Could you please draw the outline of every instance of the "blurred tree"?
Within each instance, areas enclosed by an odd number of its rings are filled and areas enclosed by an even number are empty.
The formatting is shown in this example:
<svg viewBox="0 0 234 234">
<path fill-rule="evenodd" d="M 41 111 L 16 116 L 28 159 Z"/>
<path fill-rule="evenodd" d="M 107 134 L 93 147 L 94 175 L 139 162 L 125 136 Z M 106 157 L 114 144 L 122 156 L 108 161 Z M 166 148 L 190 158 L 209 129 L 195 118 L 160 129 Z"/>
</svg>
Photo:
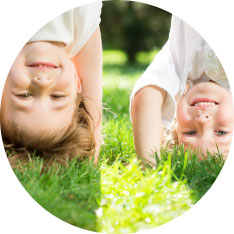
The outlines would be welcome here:
<svg viewBox="0 0 234 234">
<path fill-rule="evenodd" d="M 161 48 L 166 41 L 168 37 L 169 31 L 170 26 L 171 14 L 156 7 L 146 4 L 129 1 L 103 1 L 101 28 L 104 49 L 119 49 L 125 51 L 128 57 L 128 62 L 134 62 L 136 57 L 137 52 L 142 51 L 147 51 Z"/>
</svg>

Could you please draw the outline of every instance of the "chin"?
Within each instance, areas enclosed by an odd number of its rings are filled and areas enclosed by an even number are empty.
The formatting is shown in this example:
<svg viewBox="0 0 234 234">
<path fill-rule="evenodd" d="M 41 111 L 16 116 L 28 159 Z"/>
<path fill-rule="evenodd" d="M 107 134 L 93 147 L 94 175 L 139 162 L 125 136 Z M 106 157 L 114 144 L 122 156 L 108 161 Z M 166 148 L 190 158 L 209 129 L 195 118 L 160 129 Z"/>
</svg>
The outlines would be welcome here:
<svg viewBox="0 0 234 234">
<path fill-rule="evenodd" d="M 221 92 L 228 92 L 227 90 L 217 84 L 218 83 L 212 82 L 201 82 L 195 85 L 190 89 L 189 88 L 188 93 L 191 92 L 197 92 L 212 93 L 210 94 L 215 93 L 220 91 Z"/>
</svg>

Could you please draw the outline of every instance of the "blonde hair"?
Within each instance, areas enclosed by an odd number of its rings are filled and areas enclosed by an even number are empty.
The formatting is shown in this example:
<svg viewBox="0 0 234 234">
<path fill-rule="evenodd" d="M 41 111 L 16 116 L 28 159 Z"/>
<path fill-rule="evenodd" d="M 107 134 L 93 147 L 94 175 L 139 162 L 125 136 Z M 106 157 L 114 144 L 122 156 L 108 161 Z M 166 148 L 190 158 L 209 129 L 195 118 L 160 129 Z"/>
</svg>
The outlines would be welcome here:
<svg viewBox="0 0 234 234">
<path fill-rule="evenodd" d="M 39 136 L 35 139 L 30 138 L 23 129 L 20 129 L 15 123 L 10 123 L 10 129 L 5 130 L 4 126 L 2 126 L 2 134 L 4 145 L 5 150 L 7 153 L 8 158 L 11 165 L 14 168 L 18 167 L 19 165 L 26 164 L 29 160 L 35 153 L 43 159 L 45 166 L 49 166 L 53 163 L 58 163 L 66 165 L 69 159 L 75 158 L 82 159 L 86 157 L 90 157 L 94 155 L 95 148 L 94 125 L 93 121 L 90 115 L 85 106 L 84 99 L 85 98 L 77 97 L 76 103 L 76 107 L 74 111 L 72 121 L 67 129 L 63 129 L 53 133 L 44 132 Z"/>
<path fill-rule="evenodd" d="M 172 123 L 169 127 L 162 127 L 162 144 L 161 144 L 163 148 L 167 148 L 167 149 L 171 150 L 175 147 L 174 146 L 179 144 L 179 141 L 176 129 L 178 123 L 176 118 L 175 117 Z"/>
</svg>

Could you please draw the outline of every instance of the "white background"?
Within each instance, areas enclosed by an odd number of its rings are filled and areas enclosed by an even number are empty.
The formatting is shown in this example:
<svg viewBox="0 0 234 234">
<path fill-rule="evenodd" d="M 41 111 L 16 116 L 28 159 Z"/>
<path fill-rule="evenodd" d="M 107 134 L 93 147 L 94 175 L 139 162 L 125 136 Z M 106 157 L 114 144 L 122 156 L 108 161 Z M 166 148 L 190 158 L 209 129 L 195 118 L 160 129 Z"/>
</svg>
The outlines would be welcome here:
<svg viewBox="0 0 234 234">
<path fill-rule="evenodd" d="M 42 0 L 38 1 L 30 0 L 8 0 L 0 2 L 0 82 L 1 93 L 8 72 L 16 56 L 25 43 L 37 30 L 51 19 L 65 11 L 84 3 L 95 2 L 91 0 Z M 234 87 L 234 66 L 233 62 L 234 44 L 234 13 L 232 4 L 232 0 L 162 0 L 144 1 L 139 1 L 160 7 L 178 16 L 184 20 L 199 32 L 204 37 L 214 50 L 221 61 L 227 74 L 233 91 Z M 64 233 L 68 234 L 79 233 L 91 233 L 80 229 L 63 222 L 46 211 L 31 198 L 18 181 L 10 167 L 1 145 L 0 164 L 0 232 L 6 234 L 16 233 L 19 234 Z M 234 188 L 233 184 L 234 170 L 233 147 L 232 147 L 224 167 L 220 175 L 212 187 L 202 199 L 191 209 L 181 216 L 166 224 L 144 233 L 176 233 L 185 234 L 210 233 L 214 234 L 217 233 L 234 234 Z"/>
</svg>

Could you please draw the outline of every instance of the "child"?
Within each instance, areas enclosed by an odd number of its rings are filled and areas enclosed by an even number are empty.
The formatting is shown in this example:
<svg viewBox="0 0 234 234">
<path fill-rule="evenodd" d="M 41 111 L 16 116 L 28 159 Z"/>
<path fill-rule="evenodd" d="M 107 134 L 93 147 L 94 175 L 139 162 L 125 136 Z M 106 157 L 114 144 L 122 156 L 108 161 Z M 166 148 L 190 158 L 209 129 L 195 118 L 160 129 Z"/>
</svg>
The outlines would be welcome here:
<svg viewBox="0 0 234 234">
<path fill-rule="evenodd" d="M 74 157 L 91 157 L 95 155 L 95 162 L 97 161 L 100 145 L 102 93 L 102 86 L 101 82 L 102 72 L 102 53 L 101 38 L 99 28 L 101 10 L 102 2 L 87 5 L 68 11 L 54 19 L 38 31 L 23 48 L 17 57 L 8 75 L 4 89 L 2 98 L 1 119 L 2 134 L 5 145 L 5 149 L 15 149 L 9 159 L 13 167 L 16 166 L 18 159 L 25 163 L 28 159 L 28 152 L 32 153 L 37 148 L 37 153 L 47 161 L 53 160 L 65 163 L 67 159 Z"/>
<path fill-rule="evenodd" d="M 199 158 L 206 154 L 207 150 L 212 153 L 217 152 L 217 145 L 220 152 L 224 155 L 228 154 L 229 146 L 231 142 L 234 117 L 234 112 L 231 94 L 229 84 L 224 71 L 218 59 L 206 42 L 202 39 L 198 33 L 182 21 L 174 16 L 172 16 L 171 28 L 168 41 L 141 77 L 136 83 L 131 94 L 131 113 L 135 146 L 138 157 L 145 159 L 150 163 L 155 164 L 155 159 L 151 156 L 153 152 L 160 151 L 161 143 L 161 128 L 163 124 L 166 128 L 171 125 L 176 113 L 176 133 L 179 144 L 183 143 L 185 148 L 197 149 L 199 153 Z"/>
</svg>

